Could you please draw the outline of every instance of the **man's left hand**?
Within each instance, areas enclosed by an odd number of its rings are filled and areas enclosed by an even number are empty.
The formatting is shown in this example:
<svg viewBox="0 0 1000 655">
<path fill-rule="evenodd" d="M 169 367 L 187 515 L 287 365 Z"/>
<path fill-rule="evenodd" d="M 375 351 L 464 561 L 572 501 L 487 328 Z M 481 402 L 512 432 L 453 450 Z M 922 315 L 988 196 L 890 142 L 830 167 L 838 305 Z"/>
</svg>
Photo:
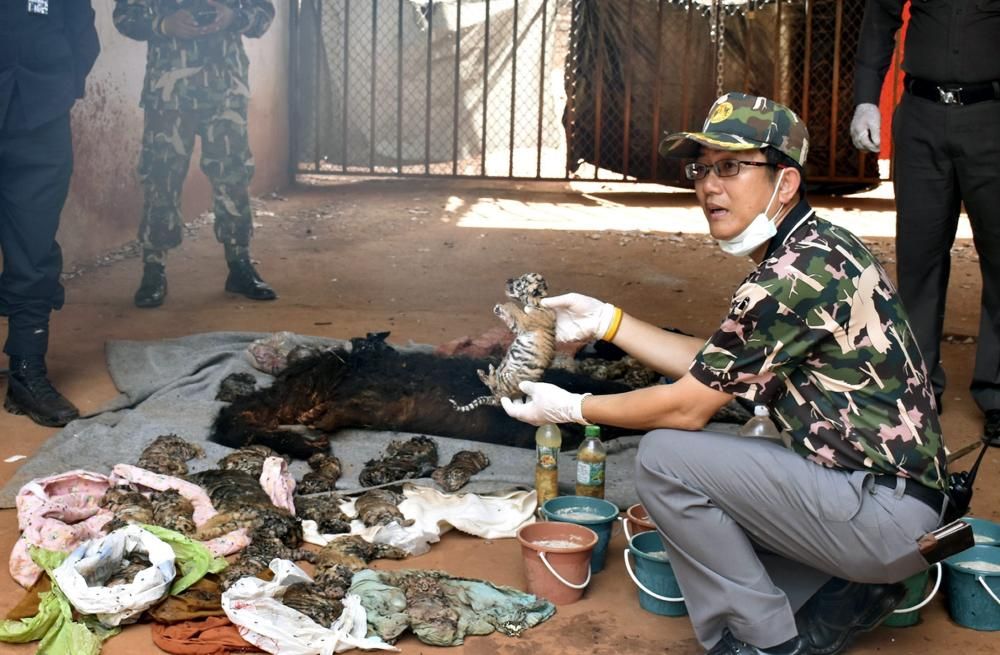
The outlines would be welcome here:
<svg viewBox="0 0 1000 655">
<path fill-rule="evenodd" d="M 856 108 L 850 127 L 850 132 L 853 143 L 857 149 L 880 153 L 880 145 L 881 115 L 877 105 L 870 103 L 859 103 Z"/>
<path fill-rule="evenodd" d="M 569 392 L 553 384 L 524 381 L 519 384 L 520 390 L 527 395 L 525 399 L 512 400 L 505 397 L 500 399 L 502 407 L 511 417 L 533 425 L 539 426 L 548 423 L 558 424 L 572 422 L 588 424 L 582 415 L 582 407 L 583 399 L 590 394 L 577 394 Z"/>
<path fill-rule="evenodd" d="M 231 26 L 236 16 L 235 11 L 226 5 L 221 3 L 216 0 L 207 0 L 207 2 L 216 11 L 216 16 L 212 23 L 205 25 L 201 30 L 202 35 L 211 35 L 225 30 Z"/>
</svg>

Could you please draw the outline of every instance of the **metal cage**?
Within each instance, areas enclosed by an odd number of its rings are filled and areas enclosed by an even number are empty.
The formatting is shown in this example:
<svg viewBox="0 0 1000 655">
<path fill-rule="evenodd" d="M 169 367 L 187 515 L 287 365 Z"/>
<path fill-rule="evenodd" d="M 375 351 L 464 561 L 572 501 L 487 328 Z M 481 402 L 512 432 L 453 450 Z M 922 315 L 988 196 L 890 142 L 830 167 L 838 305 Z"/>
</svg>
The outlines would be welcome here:
<svg viewBox="0 0 1000 655">
<path fill-rule="evenodd" d="M 854 150 L 849 138 L 855 47 L 865 4 L 859 0 L 297 0 L 292 15 L 293 160 L 296 172 L 341 174 L 442 176 L 550 180 L 575 179 L 654 181 L 685 185 L 678 166 L 656 155 L 663 133 L 695 127 L 720 90 L 740 90 L 772 97 L 796 109 L 811 128 L 811 150 L 807 173 L 810 182 L 846 190 L 878 183 L 877 161 Z"/>
</svg>

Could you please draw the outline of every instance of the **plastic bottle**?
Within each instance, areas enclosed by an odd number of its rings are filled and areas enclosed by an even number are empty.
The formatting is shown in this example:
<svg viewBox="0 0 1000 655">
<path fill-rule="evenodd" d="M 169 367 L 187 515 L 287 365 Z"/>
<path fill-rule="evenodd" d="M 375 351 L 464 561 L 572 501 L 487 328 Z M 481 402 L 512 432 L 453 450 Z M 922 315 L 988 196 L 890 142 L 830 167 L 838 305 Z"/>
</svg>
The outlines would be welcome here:
<svg viewBox="0 0 1000 655">
<path fill-rule="evenodd" d="M 576 495 L 600 498 L 604 499 L 605 487 L 605 481 L 606 449 L 600 438 L 600 427 L 595 425 L 588 425 L 585 429 L 585 438 L 577 453 L 576 482 Z"/>
<path fill-rule="evenodd" d="M 782 435 L 773 421 L 770 417 L 769 409 L 764 405 L 756 405 L 754 409 L 754 416 L 743 425 L 738 432 L 739 436 L 759 437 L 777 440 L 782 440 Z"/>
<path fill-rule="evenodd" d="M 535 481 L 538 507 L 540 507 L 548 500 L 558 496 L 558 460 L 561 444 L 561 433 L 559 427 L 553 424 L 544 424 L 537 429 L 535 434 L 536 446 L 536 458 Z"/>
</svg>

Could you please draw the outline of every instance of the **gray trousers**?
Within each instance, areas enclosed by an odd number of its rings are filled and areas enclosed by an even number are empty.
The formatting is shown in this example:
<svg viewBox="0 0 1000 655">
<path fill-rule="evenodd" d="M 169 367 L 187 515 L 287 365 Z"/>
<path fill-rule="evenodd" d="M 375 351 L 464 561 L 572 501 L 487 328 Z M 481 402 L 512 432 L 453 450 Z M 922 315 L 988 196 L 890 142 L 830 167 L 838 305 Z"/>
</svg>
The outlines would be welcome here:
<svg viewBox="0 0 1000 655">
<path fill-rule="evenodd" d="M 656 430 L 643 437 L 636 459 L 636 485 L 639 498 L 658 527 L 682 591 L 696 636 L 706 649 L 716 644 L 727 626 L 737 638 L 765 649 L 797 636 L 794 613 L 832 576 L 868 583 L 897 582 L 929 567 L 917 548 L 916 539 L 937 526 L 941 515 L 917 499 L 903 495 L 904 479 L 893 489 L 873 484 L 871 473 L 830 469 L 814 463 L 772 441 L 707 432 Z"/>
</svg>

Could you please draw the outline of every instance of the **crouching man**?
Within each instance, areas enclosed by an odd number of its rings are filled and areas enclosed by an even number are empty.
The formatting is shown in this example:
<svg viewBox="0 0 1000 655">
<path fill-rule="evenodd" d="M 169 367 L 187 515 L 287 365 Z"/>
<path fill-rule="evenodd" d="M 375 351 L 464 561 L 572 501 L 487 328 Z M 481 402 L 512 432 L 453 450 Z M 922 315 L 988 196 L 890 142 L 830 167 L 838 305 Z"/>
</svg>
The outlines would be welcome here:
<svg viewBox="0 0 1000 655">
<path fill-rule="evenodd" d="M 939 525 L 945 506 L 946 462 L 931 384 L 898 295 L 880 263 L 854 235 L 816 216 L 804 197 L 803 170 L 808 148 L 808 130 L 792 110 L 766 98 L 730 93 L 716 100 L 701 132 L 670 134 L 661 146 L 661 155 L 690 159 L 685 168 L 714 238 L 727 254 L 752 258 L 756 266 L 736 290 L 726 316 L 708 340 L 666 332 L 611 305 L 580 294 L 567 294 L 542 301 L 556 311 L 558 340 L 604 339 L 678 382 L 614 395 L 581 396 L 544 383 L 524 383 L 525 400 L 502 402 L 509 415 L 536 425 L 548 422 L 600 423 L 649 431 L 642 440 L 636 462 L 636 491 L 659 529 L 686 600 L 696 636 L 710 655 L 829 654 L 842 652 L 855 634 L 875 627 L 889 615 L 906 593 L 900 581 L 928 567 L 916 539 Z M 704 429 L 713 414 L 735 396 L 765 407 L 791 441 L 791 450 L 776 441 L 718 434 Z"/>
</svg>

